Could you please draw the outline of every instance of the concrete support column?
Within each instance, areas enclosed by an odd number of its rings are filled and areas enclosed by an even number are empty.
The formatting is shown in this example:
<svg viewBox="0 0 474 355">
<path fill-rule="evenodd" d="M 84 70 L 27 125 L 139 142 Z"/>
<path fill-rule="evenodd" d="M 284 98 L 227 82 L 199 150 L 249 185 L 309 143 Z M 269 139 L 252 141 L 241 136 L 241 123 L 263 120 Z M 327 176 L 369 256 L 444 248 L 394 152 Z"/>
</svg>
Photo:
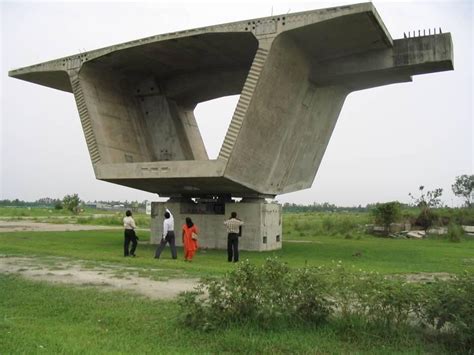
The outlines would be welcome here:
<svg viewBox="0 0 474 355">
<path fill-rule="evenodd" d="M 166 208 L 170 209 L 174 217 L 175 223 L 175 230 L 177 245 L 182 246 L 181 231 L 186 217 L 190 217 L 200 230 L 199 237 L 199 244 L 201 248 L 221 249 L 225 250 L 227 246 L 227 233 L 223 222 L 230 217 L 231 212 L 237 212 L 238 218 L 244 221 L 242 236 L 239 245 L 241 250 L 263 251 L 281 249 L 282 245 L 282 226 L 281 205 L 274 203 L 267 203 L 263 200 L 240 202 L 210 202 L 198 203 L 181 201 L 177 202 L 170 201 L 164 202 L 152 202 L 151 225 L 151 243 L 158 244 L 162 236 L 164 214 Z"/>
</svg>

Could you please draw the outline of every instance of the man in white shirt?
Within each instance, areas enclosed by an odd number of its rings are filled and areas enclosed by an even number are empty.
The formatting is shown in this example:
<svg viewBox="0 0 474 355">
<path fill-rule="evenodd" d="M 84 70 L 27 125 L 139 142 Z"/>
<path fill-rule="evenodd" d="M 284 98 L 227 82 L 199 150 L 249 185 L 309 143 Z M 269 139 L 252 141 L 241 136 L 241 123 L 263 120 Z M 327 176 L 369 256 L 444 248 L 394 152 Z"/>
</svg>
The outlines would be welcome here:
<svg viewBox="0 0 474 355">
<path fill-rule="evenodd" d="M 168 242 L 170 245 L 172 258 L 177 260 L 177 254 L 175 242 L 174 223 L 174 219 L 172 213 L 167 207 L 164 216 L 165 218 L 163 222 L 163 232 L 162 239 L 159 245 L 156 250 L 155 255 L 155 259 L 159 259 L 161 253 L 165 247 Z"/>
<path fill-rule="evenodd" d="M 130 210 L 126 210 L 126 217 L 123 218 L 124 232 L 124 256 L 126 257 L 130 256 L 135 257 L 135 252 L 137 245 L 137 237 L 135 232 L 136 226 Z M 129 247 L 131 241 L 132 247 L 129 252 Z"/>
<path fill-rule="evenodd" d="M 241 228 L 244 222 L 237 218 L 237 212 L 231 212 L 231 218 L 225 221 L 224 224 L 227 230 L 228 234 L 228 242 L 227 246 L 228 256 L 228 262 L 238 262 L 239 260 L 238 239 L 241 234 Z"/>
</svg>

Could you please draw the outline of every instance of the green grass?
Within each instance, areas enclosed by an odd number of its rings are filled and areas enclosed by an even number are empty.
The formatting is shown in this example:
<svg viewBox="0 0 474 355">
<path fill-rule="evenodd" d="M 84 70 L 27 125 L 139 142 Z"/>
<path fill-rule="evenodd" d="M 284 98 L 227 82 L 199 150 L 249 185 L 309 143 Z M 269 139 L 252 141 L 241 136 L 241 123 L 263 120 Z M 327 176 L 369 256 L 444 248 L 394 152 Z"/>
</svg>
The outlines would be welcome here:
<svg viewBox="0 0 474 355">
<path fill-rule="evenodd" d="M 80 224 L 93 225 L 116 226 L 122 226 L 124 214 L 119 212 L 117 212 L 112 215 L 96 216 L 78 216 L 76 223 Z M 134 214 L 133 217 L 138 228 L 150 228 L 150 216 L 143 214 Z"/>
<path fill-rule="evenodd" d="M 39 207 L 0 207 L 0 217 L 45 217 L 66 216 L 64 217 L 74 216 L 72 212 L 64 209 L 47 208 Z M 80 214 L 87 215 L 106 213 L 111 213 L 107 211 L 102 211 L 94 209 L 87 208 Z"/>
<path fill-rule="evenodd" d="M 128 293 L 102 291 L 92 287 L 57 286 L 0 274 L 0 354 L 33 353 L 250 353 L 449 353 L 437 339 L 429 339 L 414 329 L 394 329 L 392 335 L 388 337 L 376 328 L 369 329 L 350 320 L 336 320 L 317 328 L 296 324 L 283 324 L 265 331 L 251 324 L 241 325 L 206 333 L 182 327 L 178 321 L 179 313 L 178 305 L 173 301 L 154 301 Z M 284 241 L 282 250 L 262 253 L 242 251 L 241 258 L 261 265 L 267 257 L 278 256 L 292 267 L 328 265 L 341 261 L 346 267 L 389 274 L 429 272 L 459 273 L 465 270 L 474 271 L 474 240 L 462 239 L 461 243 L 451 243 L 446 239 L 402 240 L 371 237 L 364 234 L 359 226 L 369 222 L 367 214 L 284 214 Z M 122 253 L 123 234 L 121 230 L 57 232 L 28 232 L 0 233 L 0 255 L 32 257 L 54 269 L 58 267 L 58 261 L 75 264 L 79 261 L 84 268 L 96 268 L 106 265 L 114 267 L 118 276 L 126 275 L 130 267 L 136 268 L 138 275 L 162 280 L 164 274 L 174 277 L 220 276 L 235 268 L 235 264 L 227 263 L 226 250 L 200 250 L 191 264 L 182 262 L 182 249 L 178 248 L 179 260 L 171 260 L 169 248 L 165 249 L 160 260 L 153 259 L 155 246 L 147 244 L 149 232 L 139 231 L 138 258 L 123 258 Z"/>
<path fill-rule="evenodd" d="M 326 265 L 341 261 L 347 267 L 390 274 L 395 273 L 442 272 L 459 273 L 466 269 L 474 269 L 474 240 L 464 240 L 460 243 L 452 243 L 444 239 L 404 240 L 380 238 L 364 236 L 359 239 L 345 239 L 341 237 L 321 236 L 312 238 L 311 242 L 300 243 L 294 242 L 283 242 L 283 249 L 271 252 L 255 252 L 241 251 L 241 258 L 260 264 L 269 256 L 277 256 L 292 266 L 315 265 Z M 174 270 L 193 277 L 198 276 L 220 275 L 232 269 L 233 265 L 226 262 L 226 250 L 200 250 L 192 264 L 171 260 L 169 248 L 165 249 L 159 262 L 153 258 L 156 246 L 147 244 L 139 244 L 137 251 L 139 257 L 132 259 L 122 257 L 123 236 L 121 230 L 108 231 L 46 232 L 28 232 L 0 233 L 0 253 L 11 255 L 57 256 L 100 263 L 107 262 L 125 266 L 134 266 L 146 268 L 157 267 Z M 140 231 L 140 242 L 147 242 L 150 232 Z M 178 256 L 182 258 L 182 249 L 178 247 Z"/>
<path fill-rule="evenodd" d="M 417 333 L 408 329 L 400 330 L 392 337 L 382 337 L 375 332 L 348 331 L 346 324 L 332 323 L 316 328 L 300 325 L 282 326 L 270 331 L 263 331 L 251 325 L 233 327 L 206 333 L 181 327 L 178 322 L 179 312 L 176 303 L 168 301 L 153 301 L 126 293 L 116 292 L 101 292 L 88 287 L 56 286 L 24 280 L 13 276 L 0 275 L 1 290 L 0 297 L 0 352 L 7 354 L 65 353 L 69 354 L 126 353 L 191 354 L 210 353 L 278 354 L 287 353 L 408 353 L 445 352 L 436 343 L 432 344 Z"/>
<path fill-rule="evenodd" d="M 124 211 L 107 211 L 88 208 L 78 214 L 73 213 L 64 209 L 58 210 L 51 208 L 47 208 L 33 207 L 29 208 L 23 207 L 19 208 L 13 207 L 0 207 L 0 217 L 5 220 L 21 220 L 26 219 L 40 222 L 58 224 L 69 223 L 78 224 L 95 225 L 114 226 L 121 227 L 123 223 Z M 150 216 L 142 213 L 134 213 L 134 220 L 139 228 L 150 228 Z"/>
</svg>

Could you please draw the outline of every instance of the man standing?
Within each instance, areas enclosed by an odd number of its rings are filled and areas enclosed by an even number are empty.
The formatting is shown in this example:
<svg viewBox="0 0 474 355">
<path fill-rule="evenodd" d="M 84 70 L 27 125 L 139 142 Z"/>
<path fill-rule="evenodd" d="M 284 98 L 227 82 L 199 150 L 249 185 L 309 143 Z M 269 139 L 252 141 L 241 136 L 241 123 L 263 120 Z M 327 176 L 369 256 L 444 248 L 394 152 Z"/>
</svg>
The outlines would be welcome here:
<svg viewBox="0 0 474 355">
<path fill-rule="evenodd" d="M 237 212 L 231 212 L 231 218 L 225 221 L 224 224 L 226 227 L 228 234 L 228 241 L 227 245 L 228 257 L 228 262 L 238 262 L 239 260 L 238 240 L 240 232 L 239 231 L 240 227 L 245 223 L 237 218 Z"/>
<path fill-rule="evenodd" d="M 123 218 L 124 232 L 124 256 L 127 257 L 130 255 L 135 258 L 135 252 L 137 245 L 137 237 L 135 232 L 136 226 L 130 210 L 126 210 L 126 217 Z M 132 242 L 132 247 L 129 252 L 129 249 L 130 242 Z"/>
<path fill-rule="evenodd" d="M 166 208 L 166 211 L 164 215 L 165 218 L 163 224 L 163 235 L 160 244 L 156 250 L 155 255 L 155 259 L 159 259 L 162 251 L 165 247 L 168 242 L 170 245 L 172 258 L 177 260 L 177 254 L 175 242 L 174 223 L 174 219 L 169 209 Z"/>
</svg>

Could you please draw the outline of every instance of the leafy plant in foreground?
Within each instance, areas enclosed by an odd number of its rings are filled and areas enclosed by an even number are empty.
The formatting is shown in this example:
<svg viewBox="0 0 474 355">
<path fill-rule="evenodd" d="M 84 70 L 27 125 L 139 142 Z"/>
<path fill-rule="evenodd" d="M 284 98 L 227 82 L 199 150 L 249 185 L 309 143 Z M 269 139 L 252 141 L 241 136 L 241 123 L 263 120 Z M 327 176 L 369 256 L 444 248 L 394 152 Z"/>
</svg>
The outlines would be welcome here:
<svg viewBox="0 0 474 355">
<path fill-rule="evenodd" d="M 446 280 L 437 280 L 432 283 L 420 283 L 408 282 L 402 277 L 389 277 L 371 272 L 349 272 L 339 261 L 333 268 L 307 267 L 292 269 L 277 259 L 267 259 L 263 266 L 257 266 L 245 261 L 222 279 L 203 280 L 195 291 L 181 294 L 179 298 L 181 309 L 181 322 L 188 326 L 207 331 L 235 324 L 244 324 L 251 323 L 266 329 L 282 324 L 288 325 L 306 323 L 313 325 L 344 320 L 347 328 L 354 330 L 362 326 L 366 329 L 378 329 L 377 335 L 386 333 L 387 336 L 399 330 L 411 328 L 421 332 L 427 327 L 439 335 L 450 334 L 449 339 L 456 339 L 456 343 L 450 346 L 460 350 L 467 349 L 474 344 L 474 278 L 472 273 Z"/>
<path fill-rule="evenodd" d="M 262 266 L 256 266 L 247 261 L 240 264 L 237 269 L 227 274 L 225 278 L 219 280 L 213 279 L 203 280 L 195 292 L 182 294 L 179 301 L 183 311 L 183 320 L 185 324 L 190 324 L 204 330 L 212 329 L 225 324 L 253 322 L 267 329 L 280 321 L 306 321 L 318 324 L 325 321 L 331 313 L 331 302 L 327 296 L 329 282 L 309 268 L 305 268 L 294 271 L 285 264 L 275 259 L 268 258 Z"/>
<path fill-rule="evenodd" d="M 425 298 L 421 306 L 420 316 L 424 324 L 433 327 L 439 331 L 443 330 L 450 335 L 451 341 L 456 342 L 456 345 L 468 349 L 474 349 L 474 275 L 466 273 L 462 275 L 453 277 L 451 280 L 435 282 L 426 286 Z"/>
</svg>

